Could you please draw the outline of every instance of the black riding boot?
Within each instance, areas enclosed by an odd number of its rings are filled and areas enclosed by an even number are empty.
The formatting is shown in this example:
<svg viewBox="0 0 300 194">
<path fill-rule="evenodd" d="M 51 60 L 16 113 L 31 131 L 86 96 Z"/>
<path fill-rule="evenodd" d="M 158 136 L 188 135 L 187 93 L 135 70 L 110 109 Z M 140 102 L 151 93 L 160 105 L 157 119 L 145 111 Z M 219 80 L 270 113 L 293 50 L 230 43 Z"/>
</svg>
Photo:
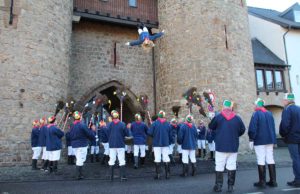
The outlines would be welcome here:
<svg viewBox="0 0 300 194">
<path fill-rule="evenodd" d="M 202 149 L 198 149 L 198 157 L 201 158 L 202 154 Z"/>
<path fill-rule="evenodd" d="M 192 163 L 192 176 L 195 176 L 196 174 L 197 169 L 196 168 L 196 163 Z"/>
<path fill-rule="evenodd" d="M 79 180 L 84 179 L 82 171 L 83 167 L 84 166 L 76 166 L 77 172 L 77 179 Z"/>
<path fill-rule="evenodd" d="M 114 177 L 114 165 L 110 166 L 109 165 L 110 173 L 110 180 L 113 181 Z"/>
<path fill-rule="evenodd" d="M 68 165 L 72 165 L 72 156 L 68 155 L 68 159 L 67 163 Z"/>
<path fill-rule="evenodd" d="M 213 189 L 215 192 L 222 192 L 223 180 L 223 172 L 216 171 L 216 178 L 215 185 Z"/>
<path fill-rule="evenodd" d="M 75 165 L 76 163 L 76 157 L 77 156 L 73 155 L 71 157 L 71 165 Z"/>
<path fill-rule="evenodd" d="M 53 172 L 56 173 L 57 173 L 58 167 L 58 161 L 53 161 Z"/>
<path fill-rule="evenodd" d="M 44 171 L 48 171 L 49 169 L 49 160 L 45 160 L 42 168 Z"/>
<path fill-rule="evenodd" d="M 139 158 L 140 157 L 136 156 L 134 158 L 134 169 L 137 169 L 138 168 L 138 164 Z"/>
<path fill-rule="evenodd" d="M 207 157 L 206 156 L 206 149 L 203 149 L 203 158 Z"/>
<path fill-rule="evenodd" d="M 145 163 L 145 157 L 141 157 L 140 160 L 140 164 L 143 166 Z"/>
<path fill-rule="evenodd" d="M 103 155 L 101 162 L 101 165 L 104 165 L 106 161 L 106 155 Z"/>
<path fill-rule="evenodd" d="M 182 174 L 179 176 L 183 177 L 187 177 L 188 175 L 188 164 L 183 164 L 182 167 L 183 167 Z"/>
<path fill-rule="evenodd" d="M 94 154 L 91 154 L 90 157 L 90 162 L 93 163 L 94 163 Z"/>
<path fill-rule="evenodd" d="M 100 162 L 99 155 L 100 154 L 95 154 L 95 156 L 96 162 Z"/>
<path fill-rule="evenodd" d="M 179 159 L 178 163 L 181 164 L 182 162 L 182 153 L 179 153 Z"/>
<path fill-rule="evenodd" d="M 278 185 L 276 179 L 276 171 L 275 164 L 270 164 L 268 165 L 269 173 L 270 181 L 266 183 L 267 185 L 273 187 L 277 187 Z"/>
<path fill-rule="evenodd" d="M 171 154 L 169 155 L 170 161 L 170 163 L 173 165 L 175 165 L 175 161 L 173 155 Z"/>
<path fill-rule="evenodd" d="M 121 166 L 120 167 L 120 175 L 121 181 L 127 181 L 125 165 Z"/>
<path fill-rule="evenodd" d="M 212 151 L 210 151 L 210 160 L 214 160 L 214 152 Z"/>
<path fill-rule="evenodd" d="M 155 175 L 154 179 L 160 179 L 161 177 L 161 168 L 160 163 L 155 163 L 155 167 L 156 177 Z"/>
<path fill-rule="evenodd" d="M 236 170 L 228 170 L 228 191 L 226 192 L 231 193 L 234 191 L 235 178 L 236 174 Z"/>
<path fill-rule="evenodd" d="M 169 179 L 170 177 L 170 166 L 168 162 L 164 163 L 165 165 L 165 175 L 166 179 Z"/>
<path fill-rule="evenodd" d="M 39 170 L 37 167 L 37 159 L 32 159 L 32 170 Z"/>
<path fill-rule="evenodd" d="M 258 171 L 259 177 L 259 181 L 255 183 L 254 184 L 255 187 L 264 188 L 265 188 L 266 182 L 266 169 L 265 165 L 258 165 Z"/>
</svg>

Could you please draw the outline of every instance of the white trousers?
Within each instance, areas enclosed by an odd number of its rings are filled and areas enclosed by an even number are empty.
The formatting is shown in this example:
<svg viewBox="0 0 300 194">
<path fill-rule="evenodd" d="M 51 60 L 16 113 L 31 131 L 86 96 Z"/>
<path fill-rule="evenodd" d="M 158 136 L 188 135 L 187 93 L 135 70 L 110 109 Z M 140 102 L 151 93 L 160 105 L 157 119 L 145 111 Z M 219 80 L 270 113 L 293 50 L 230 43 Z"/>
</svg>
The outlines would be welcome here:
<svg viewBox="0 0 300 194">
<path fill-rule="evenodd" d="M 205 146 L 206 142 L 205 140 L 197 140 L 198 148 L 199 149 L 206 149 L 206 144 Z"/>
<path fill-rule="evenodd" d="M 49 161 L 56 161 L 60 160 L 61 150 L 58 150 L 54 151 L 48 151 Z"/>
<path fill-rule="evenodd" d="M 75 154 L 76 160 L 76 166 L 83 166 L 83 165 L 86 160 L 87 152 L 87 148 L 89 147 L 80 147 L 78 148 L 73 148 Z"/>
<path fill-rule="evenodd" d="M 236 167 L 237 153 L 230 153 L 220 152 L 216 151 L 215 154 L 215 161 L 216 165 L 215 169 L 216 171 L 223 172 L 226 165 L 226 169 L 229 170 L 236 170 Z"/>
<path fill-rule="evenodd" d="M 209 152 L 210 151 L 215 151 L 215 142 L 213 141 L 212 143 L 208 143 Z"/>
<path fill-rule="evenodd" d="M 137 157 L 138 157 L 139 153 L 140 150 L 140 157 L 145 157 L 146 153 L 145 152 L 146 147 L 145 149 L 146 146 L 144 145 L 134 145 L 134 156 Z"/>
<path fill-rule="evenodd" d="M 178 143 L 177 147 L 177 151 L 180 155 L 182 152 L 182 145 L 179 145 Z"/>
<path fill-rule="evenodd" d="M 170 146 L 169 144 L 169 155 L 173 155 L 174 148 L 175 144 L 171 144 Z"/>
<path fill-rule="evenodd" d="M 73 146 L 68 146 L 68 156 L 71 156 L 75 155 L 74 151 L 72 147 Z"/>
<path fill-rule="evenodd" d="M 36 159 L 36 161 L 39 157 L 41 153 L 42 149 L 41 147 L 32 147 L 33 153 L 32 159 Z"/>
<path fill-rule="evenodd" d="M 91 154 L 99 154 L 99 146 L 98 145 L 96 146 L 91 146 L 90 153 Z"/>
<path fill-rule="evenodd" d="M 155 158 L 154 162 L 156 163 L 160 163 L 162 159 L 163 162 L 170 162 L 169 153 L 169 147 L 153 147 L 154 153 L 154 158 Z"/>
<path fill-rule="evenodd" d="M 102 143 L 102 144 L 104 148 L 104 155 L 109 155 L 109 143 Z"/>
<path fill-rule="evenodd" d="M 182 149 L 182 161 L 184 164 L 188 164 L 189 162 L 189 158 L 191 161 L 191 163 L 196 163 L 196 154 L 195 150 L 188 150 Z"/>
<path fill-rule="evenodd" d="M 125 157 L 125 148 L 110 148 L 109 151 L 109 156 L 110 158 L 108 164 L 111 166 L 115 165 L 116 157 L 118 157 L 119 165 L 120 166 L 124 166 L 126 164 Z"/>
<path fill-rule="evenodd" d="M 49 160 L 49 153 L 46 149 L 46 147 L 42 147 L 42 153 L 43 151 L 42 156 L 42 160 Z"/>
<path fill-rule="evenodd" d="M 254 146 L 254 149 L 256 154 L 257 160 L 257 164 L 260 165 L 265 165 L 265 163 L 270 164 L 275 164 L 275 163 L 273 155 L 273 144 L 267 144 L 269 145 L 264 145 Z"/>
<path fill-rule="evenodd" d="M 125 151 L 128 153 L 132 153 L 133 151 L 133 146 L 131 145 L 125 145 Z"/>
</svg>

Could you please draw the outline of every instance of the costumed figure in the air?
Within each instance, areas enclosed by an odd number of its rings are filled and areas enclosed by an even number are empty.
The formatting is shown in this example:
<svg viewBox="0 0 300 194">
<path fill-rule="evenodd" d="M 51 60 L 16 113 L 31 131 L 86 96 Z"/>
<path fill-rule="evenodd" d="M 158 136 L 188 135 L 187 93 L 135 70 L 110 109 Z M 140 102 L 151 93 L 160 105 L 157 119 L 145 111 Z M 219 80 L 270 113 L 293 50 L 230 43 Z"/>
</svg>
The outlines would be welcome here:
<svg viewBox="0 0 300 194">
<path fill-rule="evenodd" d="M 140 39 L 129 42 L 126 43 L 127 46 L 136 46 L 141 45 L 143 48 L 148 49 L 146 48 L 151 48 L 155 46 L 153 42 L 155 39 L 159 38 L 164 35 L 164 30 L 161 32 L 151 35 L 150 34 L 147 27 L 142 24 L 141 23 L 138 27 L 138 30 L 139 38 Z"/>
</svg>

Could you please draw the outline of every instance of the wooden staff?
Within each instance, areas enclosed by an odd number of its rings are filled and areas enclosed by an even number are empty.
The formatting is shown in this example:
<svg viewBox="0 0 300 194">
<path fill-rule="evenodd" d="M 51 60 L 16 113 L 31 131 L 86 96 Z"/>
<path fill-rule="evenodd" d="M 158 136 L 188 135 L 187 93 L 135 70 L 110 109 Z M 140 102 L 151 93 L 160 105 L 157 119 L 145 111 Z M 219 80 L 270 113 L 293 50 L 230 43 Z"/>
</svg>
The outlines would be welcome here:
<svg viewBox="0 0 300 194">
<path fill-rule="evenodd" d="M 68 113 L 68 114 L 64 123 L 62 131 L 63 130 L 64 131 L 66 124 L 68 120 L 68 118 L 71 113 Z"/>
<path fill-rule="evenodd" d="M 151 126 L 152 122 L 152 119 L 151 119 L 149 111 L 147 110 L 148 119 Z"/>
</svg>

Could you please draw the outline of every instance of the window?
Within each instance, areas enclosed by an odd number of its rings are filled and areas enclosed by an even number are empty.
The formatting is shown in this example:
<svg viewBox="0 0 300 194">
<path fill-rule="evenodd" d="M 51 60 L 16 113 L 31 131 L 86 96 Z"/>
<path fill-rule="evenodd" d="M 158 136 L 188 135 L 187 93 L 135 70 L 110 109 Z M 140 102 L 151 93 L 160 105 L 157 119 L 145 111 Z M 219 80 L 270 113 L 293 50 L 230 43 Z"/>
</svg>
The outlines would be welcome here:
<svg viewBox="0 0 300 194">
<path fill-rule="evenodd" d="M 280 71 L 275 71 L 275 89 L 278 90 L 283 90 L 284 89 L 283 86 L 282 72 Z"/>
<path fill-rule="evenodd" d="M 295 22 L 300 22 L 300 11 L 294 11 L 294 16 Z"/>
<path fill-rule="evenodd" d="M 263 70 L 256 70 L 256 74 L 257 84 L 257 89 L 260 90 L 264 90 L 264 83 Z"/>
<path fill-rule="evenodd" d="M 137 7 L 137 0 L 129 0 L 129 6 L 132 7 Z"/>
<path fill-rule="evenodd" d="M 274 85 L 272 71 L 266 71 L 266 82 L 267 90 L 273 90 L 274 89 Z"/>
<path fill-rule="evenodd" d="M 283 73 L 284 69 L 278 68 L 273 69 L 264 67 L 256 67 L 256 81 L 257 89 L 259 92 L 262 91 L 271 92 L 269 91 L 279 92 L 277 91 L 285 92 L 284 77 Z"/>
</svg>

